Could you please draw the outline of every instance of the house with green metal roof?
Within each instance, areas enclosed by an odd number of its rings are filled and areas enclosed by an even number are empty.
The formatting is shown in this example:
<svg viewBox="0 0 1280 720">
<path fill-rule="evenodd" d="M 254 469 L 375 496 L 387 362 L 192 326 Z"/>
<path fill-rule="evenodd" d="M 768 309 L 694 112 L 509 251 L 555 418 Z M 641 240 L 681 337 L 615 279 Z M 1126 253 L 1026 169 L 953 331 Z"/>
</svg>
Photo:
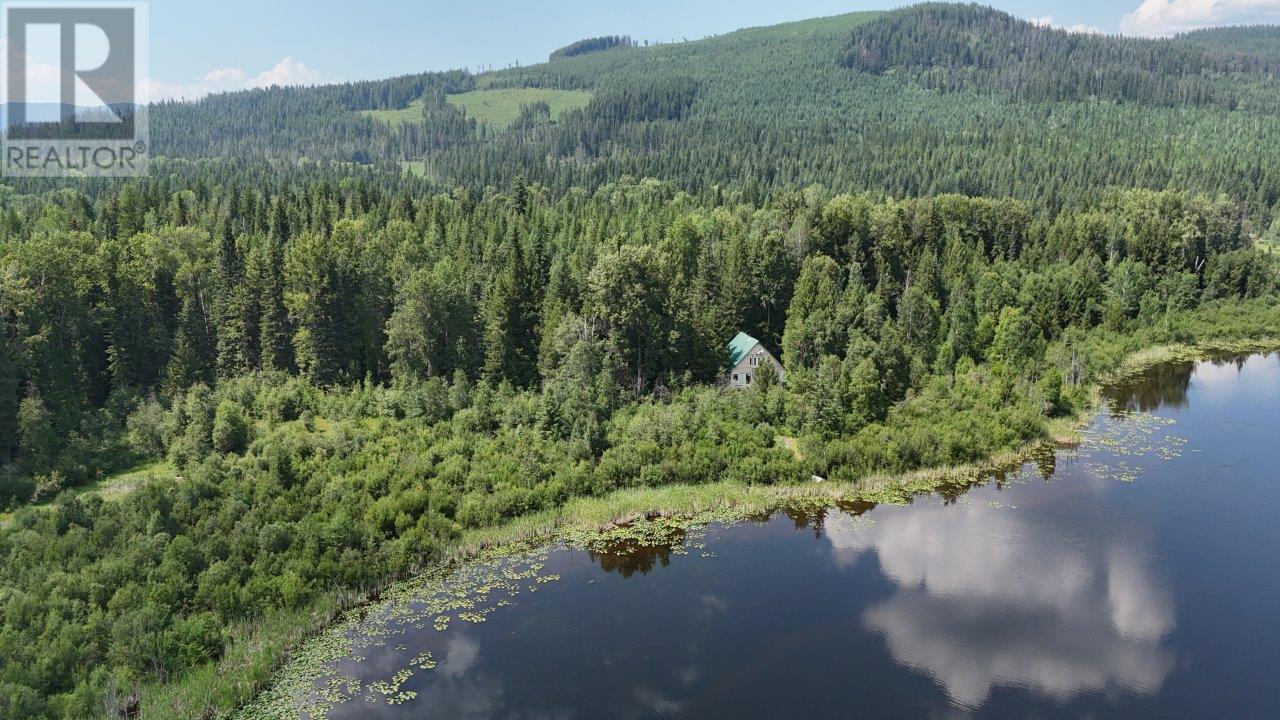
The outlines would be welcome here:
<svg viewBox="0 0 1280 720">
<path fill-rule="evenodd" d="M 745 388 L 753 382 L 764 363 L 770 363 L 780 381 L 785 380 L 783 367 L 769 350 L 762 345 L 760 341 L 744 332 L 739 332 L 729 344 L 729 360 L 727 367 L 730 387 Z"/>
</svg>

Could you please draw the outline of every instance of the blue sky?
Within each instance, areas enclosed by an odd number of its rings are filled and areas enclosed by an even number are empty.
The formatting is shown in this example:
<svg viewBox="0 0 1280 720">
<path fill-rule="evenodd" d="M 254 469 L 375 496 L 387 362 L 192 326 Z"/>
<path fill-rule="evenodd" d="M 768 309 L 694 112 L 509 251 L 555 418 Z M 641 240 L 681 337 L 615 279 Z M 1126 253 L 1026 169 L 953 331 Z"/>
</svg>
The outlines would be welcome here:
<svg viewBox="0 0 1280 720">
<path fill-rule="evenodd" d="M 639 40 L 693 39 L 745 27 L 859 10 L 898 7 L 908 0 L 647 0 L 638 3 L 615 0 L 489 0 L 480 2 L 423 0 L 154 0 L 150 1 L 152 97 L 192 96 L 211 91 L 276 84 L 308 83 L 373 78 L 434 69 L 495 67 L 540 62 L 550 50 L 582 37 L 606 34 L 627 34 Z M 1280 0 L 989 0 L 1000 9 L 1060 26 L 1153 35 L 1207 25 L 1280 20 Z"/>
</svg>

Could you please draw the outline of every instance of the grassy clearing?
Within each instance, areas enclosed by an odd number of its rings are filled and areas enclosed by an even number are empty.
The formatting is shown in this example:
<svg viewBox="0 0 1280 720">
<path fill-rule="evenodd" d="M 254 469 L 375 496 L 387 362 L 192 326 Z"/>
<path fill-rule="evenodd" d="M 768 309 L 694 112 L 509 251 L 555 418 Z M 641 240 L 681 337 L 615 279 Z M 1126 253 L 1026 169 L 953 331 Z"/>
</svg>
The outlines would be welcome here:
<svg viewBox="0 0 1280 720">
<path fill-rule="evenodd" d="M 71 495 L 85 499 L 94 495 L 106 501 L 111 501 L 124 497 L 146 480 L 153 478 L 169 478 L 174 476 L 176 471 L 170 463 L 162 460 L 147 463 L 112 475 L 95 482 L 67 490 Z M 55 499 L 28 506 L 38 510 L 47 510 L 53 507 Z M 13 518 L 14 512 L 0 513 L 0 527 L 6 524 Z"/>
<path fill-rule="evenodd" d="M 775 439 L 780 446 L 790 450 L 797 461 L 804 461 L 804 455 L 800 447 L 799 438 L 788 436 L 777 436 Z"/>
<path fill-rule="evenodd" d="M 368 110 L 360 111 L 360 114 L 392 125 L 421 122 L 423 115 L 422 100 L 414 100 L 405 108 L 390 110 Z"/>
<path fill-rule="evenodd" d="M 82 496 L 96 495 L 106 501 L 118 499 L 130 493 L 144 481 L 153 477 L 160 478 L 175 477 L 176 470 L 166 459 L 148 463 L 108 477 L 102 480 L 72 491 L 75 495 Z"/>
<path fill-rule="evenodd" d="M 592 95 L 586 92 L 544 88 L 505 88 L 503 89 L 479 90 L 447 97 L 449 103 L 464 110 L 468 116 L 495 127 L 505 128 L 517 119 L 522 107 L 541 101 L 549 105 L 553 120 L 568 111 L 586 106 Z M 390 110 L 364 110 L 360 114 L 394 126 L 409 123 L 417 123 L 423 120 L 422 100 L 415 100 L 405 108 Z"/>
<path fill-rule="evenodd" d="M 586 92 L 544 88 L 506 88 L 504 89 L 482 90 L 448 96 L 448 102 L 466 111 L 467 115 L 492 126 L 505 128 L 517 119 L 522 107 L 541 101 L 549 105 L 553 119 L 557 119 L 567 111 L 585 107 L 592 95 Z"/>
</svg>

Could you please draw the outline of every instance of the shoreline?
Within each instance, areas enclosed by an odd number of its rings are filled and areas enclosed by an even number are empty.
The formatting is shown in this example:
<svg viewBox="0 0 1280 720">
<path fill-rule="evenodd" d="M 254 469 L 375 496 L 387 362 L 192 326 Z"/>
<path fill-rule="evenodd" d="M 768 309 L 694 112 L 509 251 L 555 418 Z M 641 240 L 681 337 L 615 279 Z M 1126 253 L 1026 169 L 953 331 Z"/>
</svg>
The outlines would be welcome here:
<svg viewBox="0 0 1280 720">
<path fill-rule="evenodd" d="M 283 655 L 267 683 L 230 716 L 239 720 L 314 718 L 346 699 L 340 686 L 328 686 L 309 700 L 302 700 L 326 674 L 328 663 L 350 655 L 352 628 L 420 593 L 425 598 L 464 569 L 504 564 L 560 545 L 604 552 L 624 544 L 656 545 L 712 524 L 733 524 L 791 509 L 812 511 L 839 506 L 907 505 L 915 499 L 949 487 L 963 492 L 1023 467 L 1040 453 L 1078 445 L 1075 428 L 1088 426 L 1092 411 L 1081 418 L 1063 418 L 1062 429 L 1072 432 L 1065 444 L 1047 438 L 980 463 L 916 471 L 894 475 L 873 475 L 854 483 L 811 482 L 800 485 L 743 485 L 725 481 L 700 485 L 678 485 L 617 491 L 601 498 L 575 498 L 557 510 L 516 519 L 502 526 L 467 532 L 444 559 L 416 575 L 390 583 L 372 599 L 338 611 Z M 388 702 L 401 702 L 393 692 L 386 693 Z"/>
<path fill-rule="evenodd" d="M 1251 340 L 1209 340 L 1191 343 L 1179 343 L 1159 345 L 1137 351 L 1128 355 L 1117 369 L 1101 377 L 1094 385 L 1095 392 L 1105 387 L 1124 383 L 1160 364 L 1175 362 L 1196 362 L 1210 359 L 1214 354 L 1238 355 L 1271 353 L 1280 351 L 1280 338 L 1265 337 Z"/>
<path fill-rule="evenodd" d="M 598 498 L 577 496 L 558 508 L 517 518 L 495 527 L 468 530 L 435 561 L 406 576 L 391 578 L 371 592 L 324 598 L 301 610 L 277 613 L 251 625 L 223 660 L 192 673 L 196 677 L 175 687 L 149 687 L 148 715 L 164 716 L 167 709 L 189 718 L 192 710 L 177 698 L 189 684 L 218 686 L 218 678 L 247 666 L 255 669 L 251 688 L 238 683 L 233 692 L 238 702 L 229 717 L 257 717 L 246 712 L 282 679 L 280 674 L 312 644 L 353 615 L 365 613 L 401 588 L 452 573 L 466 564 L 561 542 L 584 546 L 615 541 L 634 526 L 659 519 L 687 528 L 714 522 L 732 523 L 791 507 L 816 508 L 855 503 L 908 505 L 913 498 L 951 487 L 964 489 L 1021 467 L 1041 453 L 1076 447 L 1103 404 L 1102 389 L 1130 381 L 1158 364 L 1204 360 L 1216 354 L 1268 353 L 1280 349 L 1280 338 L 1241 341 L 1220 340 L 1159 345 L 1128 354 L 1115 370 L 1100 375 L 1089 387 L 1090 403 L 1073 416 L 1045 419 L 1046 437 L 971 464 L 922 469 L 900 474 L 876 473 L 848 483 L 814 481 L 797 485 L 745 485 L 724 481 L 700 485 L 676 485 L 619 490 Z M 269 657 L 253 657 L 253 650 L 264 651 Z"/>
</svg>

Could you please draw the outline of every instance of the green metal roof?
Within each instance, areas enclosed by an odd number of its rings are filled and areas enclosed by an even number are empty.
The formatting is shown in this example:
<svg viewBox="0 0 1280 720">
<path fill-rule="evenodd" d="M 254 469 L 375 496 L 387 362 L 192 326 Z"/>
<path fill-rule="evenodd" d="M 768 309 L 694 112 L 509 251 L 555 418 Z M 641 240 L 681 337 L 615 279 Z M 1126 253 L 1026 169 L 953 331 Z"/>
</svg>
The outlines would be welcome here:
<svg viewBox="0 0 1280 720">
<path fill-rule="evenodd" d="M 744 332 L 739 332 L 735 338 L 729 343 L 730 358 L 729 367 L 732 368 L 739 364 L 748 354 L 753 349 L 759 344 L 758 340 Z"/>
</svg>

